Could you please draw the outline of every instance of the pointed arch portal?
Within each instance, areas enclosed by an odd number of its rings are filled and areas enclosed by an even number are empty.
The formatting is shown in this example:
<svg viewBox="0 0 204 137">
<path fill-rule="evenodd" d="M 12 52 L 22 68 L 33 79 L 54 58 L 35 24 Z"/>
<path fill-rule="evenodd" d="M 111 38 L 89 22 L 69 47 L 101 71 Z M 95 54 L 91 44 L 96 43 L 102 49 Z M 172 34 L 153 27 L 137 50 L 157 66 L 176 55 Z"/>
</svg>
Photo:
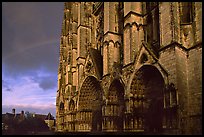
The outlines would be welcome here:
<svg viewBox="0 0 204 137">
<path fill-rule="evenodd" d="M 79 98 L 78 107 L 77 120 L 78 124 L 77 130 L 80 131 L 84 132 L 88 131 L 101 131 L 102 121 L 101 105 L 102 99 L 102 92 L 99 81 L 94 77 L 92 76 L 88 76 L 83 83 L 81 87 Z"/>
<path fill-rule="evenodd" d="M 148 133 L 161 132 L 162 128 L 163 108 L 164 105 L 163 102 L 164 81 L 162 76 L 158 69 L 156 67 L 149 65 L 144 65 L 137 71 L 132 81 L 130 88 L 130 92 L 132 95 L 127 102 L 127 112 L 129 112 L 129 115 L 126 115 L 125 119 L 126 129 L 136 131 L 140 131 Z"/>
<path fill-rule="evenodd" d="M 102 109 L 103 109 L 103 131 L 108 132 L 115 132 L 122 131 L 123 129 L 123 124 L 124 106 L 124 88 L 119 79 L 114 79 L 109 88 L 109 90 L 106 105 L 105 103 Z"/>
</svg>

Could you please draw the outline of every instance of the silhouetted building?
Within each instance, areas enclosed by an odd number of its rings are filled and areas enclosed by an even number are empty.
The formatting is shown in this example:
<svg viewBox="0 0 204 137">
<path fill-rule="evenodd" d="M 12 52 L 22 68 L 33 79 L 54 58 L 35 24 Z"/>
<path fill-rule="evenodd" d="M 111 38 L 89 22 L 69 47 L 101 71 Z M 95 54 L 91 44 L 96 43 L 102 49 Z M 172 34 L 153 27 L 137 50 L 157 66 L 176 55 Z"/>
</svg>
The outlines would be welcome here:
<svg viewBox="0 0 204 137">
<path fill-rule="evenodd" d="M 45 119 L 45 122 L 48 126 L 50 130 L 55 130 L 55 120 L 53 116 L 52 116 L 50 112 L 49 112 Z"/>
<path fill-rule="evenodd" d="M 26 112 L 25 114 L 23 110 L 20 114 L 15 113 L 15 109 L 12 109 L 12 113 L 10 113 L 2 114 L 2 128 L 3 134 L 34 134 L 40 132 L 48 132 L 49 130 L 53 130 L 55 127 L 55 120 L 51 113 L 48 113 L 48 115 L 38 114 Z"/>
<path fill-rule="evenodd" d="M 65 2 L 64 7 L 64 15 L 62 27 L 58 75 L 58 86 L 56 102 L 56 132 L 131 132 L 145 134 L 202 134 L 202 26 L 202 2 Z"/>
</svg>

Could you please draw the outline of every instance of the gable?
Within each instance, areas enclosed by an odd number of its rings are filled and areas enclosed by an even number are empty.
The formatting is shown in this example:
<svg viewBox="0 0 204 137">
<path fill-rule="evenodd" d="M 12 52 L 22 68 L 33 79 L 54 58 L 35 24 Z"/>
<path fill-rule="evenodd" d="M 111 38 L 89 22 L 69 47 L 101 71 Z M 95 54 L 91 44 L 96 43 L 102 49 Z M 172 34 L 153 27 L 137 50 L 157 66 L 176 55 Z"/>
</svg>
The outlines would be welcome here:
<svg viewBox="0 0 204 137">
<path fill-rule="evenodd" d="M 143 42 L 140 48 L 136 57 L 135 58 L 135 62 L 134 60 L 135 64 L 134 62 L 136 68 L 138 68 L 143 65 L 146 64 L 153 64 L 159 61 L 158 60 L 158 59 L 156 54 L 155 54 L 147 43 Z"/>
<path fill-rule="evenodd" d="M 103 67 L 102 56 L 101 56 L 99 51 L 95 49 L 91 48 L 89 49 L 89 53 L 86 59 L 84 67 L 84 71 L 86 74 L 90 74 L 94 75 L 98 77 L 99 80 L 102 76 Z"/>
</svg>

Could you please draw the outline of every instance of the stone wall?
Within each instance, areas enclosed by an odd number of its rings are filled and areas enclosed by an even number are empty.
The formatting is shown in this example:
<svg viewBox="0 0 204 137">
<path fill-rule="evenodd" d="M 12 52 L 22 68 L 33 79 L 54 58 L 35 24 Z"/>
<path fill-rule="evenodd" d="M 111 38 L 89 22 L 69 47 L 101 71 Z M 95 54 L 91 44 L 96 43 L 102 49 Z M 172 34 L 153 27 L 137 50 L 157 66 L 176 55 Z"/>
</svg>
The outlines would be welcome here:
<svg viewBox="0 0 204 137">
<path fill-rule="evenodd" d="M 80 107 L 78 103 L 80 99 L 80 90 L 82 88 L 88 99 L 90 92 L 94 93 L 90 87 L 89 83 L 82 84 L 87 76 L 91 76 L 96 77 L 99 82 L 101 87 L 102 107 L 102 111 L 106 111 L 104 116 L 114 110 L 115 106 L 124 104 L 125 109 L 133 109 L 129 103 L 139 98 L 130 93 L 130 88 L 133 78 L 141 80 L 139 75 L 135 75 L 139 68 L 146 65 L 148 66 L 143 73 L 152 72 L 150 68 L 158 69 L 164 80 L 165 85 L 160 89 L 166 93 L 172 83 L 175 87 L 177 105 L 172 103 L 173 93 L 169 95 L 170 103 L 169 110 L 176 111 L 176 117 L 172 116 L 168 116 L 169 123 L 174 122 L 172 125 L 162 125 L 166 126 L 164 134 L 201 134 L 202 106 L 202 46 L 202 3 L 197 2 L 193 2 L 192 7 L 192 11 L 193 21 L 188 24 L 181 24 L 181 19 L 182 11 L 180 2 L 163 2 L 147 3 L 158 6 L 159 11 L 159 15 L 154 15 L 158 12 L 154 9 L 146 12 L 147 2 L 123 2 L 123 6 L 120 2 L 73 2 L 68 4 L 69 9 L 64 10 L 68 17 L 65 18 L 62 25 L 62 42 L 60 46 L 60 61 L 58 79 L 57 106 L 57 130 L 62 131 L 90 131 L 94 123 L 90 122 L 76 126 L 78 118 L 82 116 L 78 109 Z M 96 71 L 86 72 L 86 65 L 87 61 L 92 59 L 88 52 L 90 47 L 96 49 L 103 58 L 103 73 L 101 78 L 97 77 Z M 70 67 L 72 74 L 70 88 L 77 90 L 76 95 L 69 96 L 63 89 L 67 90 L 61 81 L 65 76 L 63 68 L 67 68 L 67 55 L 71 50 L 71 60 Z M 134 117 L 134 113 L 128 111 L 124 116 L 126 120 L 131 125 L 120 127 L 120 129 L 129 130 L 129 127 L 134 127 L 135 132 L 144 132 L 146 127 L 140 127 L 140 131 L 137 127 L 137 121 Z M 119 102 L 119 104 L 111 102 L 107 105 L 109 98 L 113 99 L 118 97 L 119 91 L 116 85 L 120 85 L 124 91 L 124 102 Z M 114 130 L 114 125 L 117 127 L 117 120 L 112 120 L 113 114 L 108 120 L 101 118 L 108 123 L 111 131 L 119 131 L 116 127 Z M 154 37 L 148 39 L 159 40 L 157 50 L 153 49 L 154 44 L 147 40 L 147 35 Z M 146 19 L 152 17 L 153 26 L 159 27 L 159 34 Z M 77 106 L 72 110 L 68 109 L 70 99 L 74 99 L 74 106 Z M 148 86 L 148 74 L 144 74 L 143 81 Z M 65 108 L 63 111 L 59 108 L 61 102 L 65 104 Z M 158 85 L 155 84 L 148 88 L 156 89 Z M 114 105 L 108 113 L 109 106 Z M 68 31 L 67 25 L 73 28 Z M 66 76 L 66 84 L 70 78 Z M 138 88 L 134 88 L 136 94 Z M 92 70 L 97 70 L 93 66 Z M 154 33 L 150 35 L 146 33 Z M 108 94 L 112 94 L 110 98 Z M 77 113 L 77 117 L 73 116 Z M 158 26 L 155 24 L 159 22 Z M 98 123 L 100 128 L 100 121 Z M 106 127 L 104 123 L 101 124 Z M 114 92 L 114 94 L 108 92 Z M 67 125 L 71 122 L 71 125 Z"/>
<path fill-rule="evenodd" d="M 197 48 L 190 50 L 188 56 L 188 63 L 187 67 L 188 71 L 188 97 L 189 103 L 188 110 L 189 120 L 188 118 L 189 124 L 188 134 L 197 134 L 202 132 L 202 128 L 199 126 L 202 125 L 202 91 L 202 64 L 202 48 L 198 47 Z"/>
</svg>

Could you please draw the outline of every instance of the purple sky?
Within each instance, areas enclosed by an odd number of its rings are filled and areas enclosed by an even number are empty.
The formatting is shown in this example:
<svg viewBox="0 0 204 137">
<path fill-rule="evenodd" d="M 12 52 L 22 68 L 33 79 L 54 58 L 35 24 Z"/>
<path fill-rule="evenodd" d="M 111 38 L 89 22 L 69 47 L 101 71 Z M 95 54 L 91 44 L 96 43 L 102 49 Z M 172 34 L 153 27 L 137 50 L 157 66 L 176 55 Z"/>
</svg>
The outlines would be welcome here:
<svg viewBox="0 0 204 137">
<path fill-rule="evenodd" d="M 4 2 L 2 4 L 2 113 L 11 112 L 12 108 L 16 108 L 16 113 L 20 113 L 21 110 L 43 114 L 48 114 L 50 111 L 55 117 L 55 104 L 57 85 L 57 75 L 59 54 L 59 50 L 61 27 L 63 15 L 63 2 Z"/>
</svg>

